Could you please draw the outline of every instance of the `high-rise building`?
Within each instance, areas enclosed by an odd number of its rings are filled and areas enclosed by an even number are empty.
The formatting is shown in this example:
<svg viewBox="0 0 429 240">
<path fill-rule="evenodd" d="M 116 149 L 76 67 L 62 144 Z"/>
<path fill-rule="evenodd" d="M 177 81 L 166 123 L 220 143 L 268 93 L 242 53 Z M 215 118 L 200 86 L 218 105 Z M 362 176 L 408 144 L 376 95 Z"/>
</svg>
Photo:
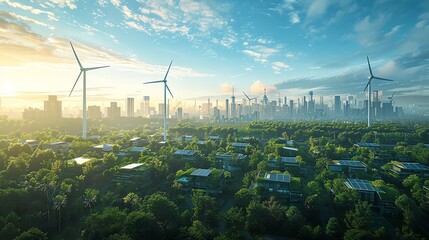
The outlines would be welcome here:
<svg viewBox="0 0 429 240">
<path fill-rule="evenodd" d="M 88 110 L 87 114 L 88 118 L 98 119 L 102 118 L 102 114 L 100 106 L 96 106 L 95 105 L 91 106 L 88 106 Z"/>
<path fill-rule="evenodd" d="M 122 108 L 118 107 L 117 102 L 111 102 L 110 105 L 110 107 L 107 107 L 107 117 L 110 118 L 120 118 L 121 114 L 121 109 Z"/>
<path fill-rule="evenodd" d="M 183 118 L 183 108 L 182 107 L 178 107 L 177 110 L 177 119 L 182 120 Z"/>
<path fill-rule="evenodd" d="M 51 121 L 55 121 L 61 119 L 62 115 L 62 102 L 57 100 L 57 96 L 51 95 L 49 95 L 47 101 L 44 101 L 44 109 L 46 120 Z"/>
<path fill-rule="evenodd" d="M 159 115 L 163 115 L 164 113 L 164 103 L 159 103 L 158 106 L 158 113 Z"/>
<path fill-rule="evenodd" d="M 294 102 L 295 101 L 291 100 L 289 102 L 290 116 L 293 117 L 294 113 Z"/>
<path fill-rule="evenodd" d="M 229 99 L 225 99 L 225 118 L 228 119 L 229 119 Z"/>
<path fill-rule="evenodd" d="M 231 118 L 234 119 L 237 117 L 236 114 L 236 107 L 235 98 L 234 94 L 231 98 Z"/>
<path fill-rule="evenodd" d="M 335 96 L 334 100 L 335 99 L 334 113 L 337 115 L 340 115 L 341 113 L 341 100 L 340 96 Z"/>
<path fill-rule="evenodd" d="M 134 98 L 127 98 L 127 117 L 134 117 Z"/>
<path fill-rule="evenodd" d="M 143 98 L 143 102 L 141 104 L 140 109 L 141 113 L 143 116 L 147 116 L 150 115 L 150 109 L 149 111 L 150 105 L 150 96 L 144 96 Z"/>
</svg>

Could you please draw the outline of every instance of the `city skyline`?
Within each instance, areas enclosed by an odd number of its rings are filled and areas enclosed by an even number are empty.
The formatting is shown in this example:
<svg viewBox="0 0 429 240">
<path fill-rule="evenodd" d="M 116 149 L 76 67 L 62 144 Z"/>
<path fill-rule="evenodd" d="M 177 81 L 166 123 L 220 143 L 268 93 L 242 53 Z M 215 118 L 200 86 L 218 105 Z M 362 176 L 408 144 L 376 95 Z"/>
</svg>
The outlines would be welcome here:
<svg viewBox="0 0 429 240">
<path fill-rule="evenodd" d="M 2 106 L 26 107 L 38 99 L 42 100 L 48 95 L 58 95 L 64 106 L 80 106 L 82 87 L 76 85 L 76 96 L 65 97 L 73 83 L 77 69 L 68 41 L 73 41 L 83 64 L 89 67 L 105 64 L 113 66 L 105 71 L 95 74 L 89 73 L 88 90 L 88 105 L 133 97 L 140 100 L 146 95 L 150 95 L 154 101 L 162 99 L 162 95 L 161 86 L 142 85 L 146 81 L 159 80 L 159 76 L 165 72 L 167 62 L 171 59 L 175 61 L 171 74 L 171 86 L 177 99 L 203 99 L 210 97 L 221 101 L 232 93 L 232 84 L 236 89 L 235 93 L 247 92 L 250 97 L 261 96 L 265 87 L 271 99 L 277 99 L 278 94 L 296 99 L 306 95 L 311 90 L 317 96 L 352 95 L 364 100 L 365 96 L 362 90 L 367 80 L 366 55 L 370 57 L 374 72 L 387 78 L 395 77 L 395 83 L 375 83 L 373 89 L 382 91 L 385 99 L 396 91 L 395 98 L 399 105 L 429 102 L 429 82 L 426 75 L 429 65 L 426 61 L 429 47 L 429 38 L 426 33 L 429 28 L 429 1 L 377 1 L 365 3 L 320 0 L 306 3 L 290 0 L 267 3 L 253 2 L 244 4 L 239 1 L 204 1 L 128 2 L 99 0 L 91 2 L 65 1 L 49 1 L 45 3 L 7 0 L 0 0 L 0 34 L 4 39 L 0 46 L 1 78 L 0 89 Z M 245 96 L 237 94 L 237 100 Z"/>
</svg>

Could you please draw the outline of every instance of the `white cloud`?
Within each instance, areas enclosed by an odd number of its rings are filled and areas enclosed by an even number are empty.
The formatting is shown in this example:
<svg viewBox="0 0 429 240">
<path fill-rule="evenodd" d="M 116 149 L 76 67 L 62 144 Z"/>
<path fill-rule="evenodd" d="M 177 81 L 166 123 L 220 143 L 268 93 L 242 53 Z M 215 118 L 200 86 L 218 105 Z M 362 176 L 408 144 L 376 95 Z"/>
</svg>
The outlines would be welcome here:
<svg viewBox="0 0 429 240">
<path fill-rule="evenodd" d="M 227 83 L 222 83 L 220 86 L 220 91 L 223 93 L 227 94 L 231 94 L 233 90 L 233 86 L 234 88 L 233 84 Z"/>
<path fill-rule="evenodd" d="M 293 56 L 295 55 L 291 53 L 287 53 L 286 56 L 286 57 L 291 58 L 295 57 Z"/>
<path fill-rule="evenodd" d="M 135 29 L 139 31 L 142 31 L 150 35 L 150 33 L 146 31 L 143 27 L 135 22 L 132 21 L 128 21 L 124 23 L 126 24 L 126 25 L 131 28 Z"/>
<path fill-rule="evenodd" d="M 273 69 L 275 74 L 280 74 L 282 69 L 285 70 L 290 70 L 290 66 L 282 62 L 273 62 L 272 65 L 272 69 Z"/>
<path fill-rule="evenodd" d="M 370 46 L 379 41 L 382 40 L 382 35 L 381 35 L 383 27 L 384 27 L 388 20 L 388 18 L 387 17 L 383 15 L 379 15 L 378 19 L 371 20 L 370 16 L 366 16 L 363 20 L 359 22 L 354 25 L 354 30 L 357 35 L 357 39 L 361 45 L 366 46 Z"/>
<path fill-rule="evenodd" d="M 392 30 L 384 35 L 386 37 L 390 37 L 396 34 L 402 26 L 403 25 L 396 25 L 398 26 L 395 26 L 391 29 Z"/>
<path fill-rule="evenodd" d="M 324 15 L 327 9 L 333 2 L 332 0 L 313 0 L 311 4 L 309 8 L 308 7 L 307 16 L 309 18 L 314 18 L 319 17 Z"/>
<path fill-rule="evenodd" d="M 33 14 L 37 15 L 42 14 L 46 14 L 49 20 L 51 20 L 58 21 L 58 20 L 54 13 L 52 12 L 47 11 L 35 8 L 34 8 L 31 6 L 25 5 L 20 3 L 14 2 L 10 0 L 0 0 L 0 2 L 3 2 L 7 4 L 12 7 L 21 9 L 32 13 Z"/>
<path fill-rule="evenodd" d="M 9 14 L 17 19 L 19 19 L 28 22 L 45 27 L 46 27 L 52 30 L 56 28 L 52 26 L 29 17 L 16 14 L 11 12 Z"/>
<path fill-rule="evenodd" d="M 250 88 L 250 92 L 253 94 L 263 94 L 265 89 L 268 92 L 266 93 L 271 93 L 276 91 L 276 89 L 275 85 L 261 82 L 260 80 L 255 80 L 257 81 L 253 82 Z"/>
<path fill-rule="evenodd" d="M 297 13 L 298 12 L 292 12 L 290 13 L 289 14 L 289 19 L 292 24 L 295 24 L 300 23 L 300 19 Z"/>
<path fill-rule="evenodd" d="M 117 7 L 119 7 L 121 4 L 121 0 L 110 0 L 113 5 Z"/>
<path fill-rule="evenodd" d="M 71 9 L 75 9 L 78 7 L 75 4 L 75 0 L 51 0 L 49 1 L 55 4 L 61 8 L 63 8 L 67 6 L 68 7 Z"/>
</svg>

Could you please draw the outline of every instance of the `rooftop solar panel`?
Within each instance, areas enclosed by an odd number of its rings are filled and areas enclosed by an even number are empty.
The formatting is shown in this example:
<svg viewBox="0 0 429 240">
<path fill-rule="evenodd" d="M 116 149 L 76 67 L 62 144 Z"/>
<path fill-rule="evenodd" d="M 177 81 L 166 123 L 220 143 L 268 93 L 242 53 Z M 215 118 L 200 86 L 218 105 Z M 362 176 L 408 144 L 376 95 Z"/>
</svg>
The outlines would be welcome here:
<svg viewBox="0 0 429 240">
<path fill-rule="evenodd" d="M 380 190 L 374 187 L 368 180 L 356 179 L 347 179 L 345 182 L 346 186 L 351 189 L 367 191 L 380 191 Z"/>
<path fill-rule="evenodd" d="M 297 161 L 296 157 L 281 157 L 281 162 L 288 163 L 296 163 Z"/>
<path fill-rule="evenodd" d="M 134 169 L 143 165 L 143 163 L 134 163 L 132 164 L 131 164 L 121 167 L 121 169 Z"/>
<path fill-rule="evenodd" d="M 191 176 L 199 176 L 206 177 L 213 171 L 209 169 L 196 169 L 195 171 L 191 173 Z"/>
<path fill-rule="evenodd" d="M 362 162 L 358 161 L 344 160 L 340 160 L 338 161 L 340 165 L 348 166 L 361 167 L 365 167 L 365 166 Z"/>
<path fill-rule="evenodd" d="M 416 163 L 404 162 L 400 164 L 404 167 L 403 168 L 407 169 L 416 170 L 429 170 L 429 167 L 426 166 L 419 163 Z"/>
<path fill-rule="evenodd" d="M 280 182 L 290 182 L 290 175 L 288 174 L 283 174 L 269 173 L 265 173 L 264 179 L 269 181 Z"/>
</svg>

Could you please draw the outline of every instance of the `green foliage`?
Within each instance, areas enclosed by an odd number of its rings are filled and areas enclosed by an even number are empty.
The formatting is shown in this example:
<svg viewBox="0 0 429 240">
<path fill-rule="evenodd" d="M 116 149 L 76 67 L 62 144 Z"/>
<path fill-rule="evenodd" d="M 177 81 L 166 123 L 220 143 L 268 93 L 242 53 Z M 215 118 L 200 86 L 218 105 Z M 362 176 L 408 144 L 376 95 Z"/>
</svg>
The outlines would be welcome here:
<svg viewBox="0 0 429 240">
<path fill-rule="evenodd" d="M 142 211 L 134 211 L 127 215 L 125 222 L 125 232 L 133 239 L 161 239 L 163 235 L 162 230 L 154 216 L 150 213 Z"/>
<path fill-rule="evenodd" d="M 168 228 L 169 224 L 173 223 L 177 220 L 179 213 L 177 205 L 167 197 L 165 193 L 157 192 L 145 198 L 142 205 L 143 210 L 153 215 L 155 219 L 164 231 Z"/>
<path fill-rule="evenodd" d="M 101 212 L 95 213 L 90 215 L 85 221 L 84 228 L 82 234 L 82 239 L 104 239 L 115 233 L 120 233 L 124 227 L 124 219 L 126 219 L 126 214 L 118 208 L 107 207 Z"/>
<path fill-rule="evenodd" d="M 35 227 L 33 227 L 28 230 L 23 232 L 18 236 L 14 239 L 17 240 L 47 240 L 48 238 L 47 233 L 43 232 L 39 229 Z"/>
</svg>

